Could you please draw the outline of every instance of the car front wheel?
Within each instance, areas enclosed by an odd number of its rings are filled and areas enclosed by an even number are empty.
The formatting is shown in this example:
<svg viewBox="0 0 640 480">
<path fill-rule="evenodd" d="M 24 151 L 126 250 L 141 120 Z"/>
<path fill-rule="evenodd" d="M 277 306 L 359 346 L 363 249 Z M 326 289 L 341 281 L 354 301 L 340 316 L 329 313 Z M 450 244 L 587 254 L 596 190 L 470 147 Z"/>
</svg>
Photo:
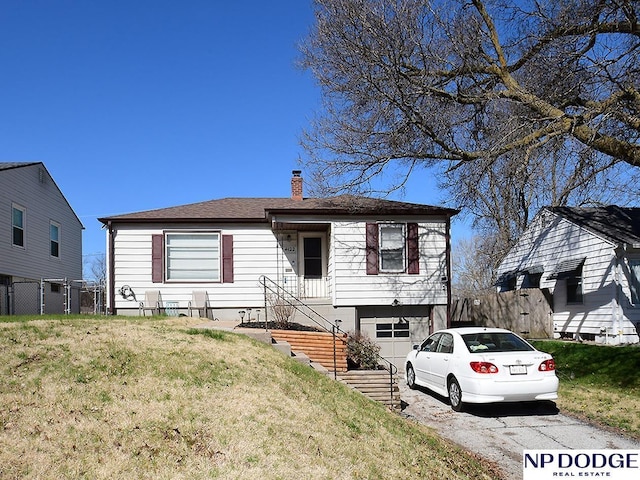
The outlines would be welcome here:
<svg viewBox="0 0 640 480">
<path fill-rule="evenodd" d="M 411 390 L 416 388 L 415 377 L 415 372 L 411 364 L 410 364 L 408 366 L 407 364 L 406 376 L 407 384 Z"/>
<path fill-rule="evenodd" d="M 462 392 L 460 386 L 458 382 L 455 378 L 451 378 L 448 384 L 448 394 L 450 402 L 451 407 L 454 411 L 459 412 L 462 410 Z"/>
</svg>

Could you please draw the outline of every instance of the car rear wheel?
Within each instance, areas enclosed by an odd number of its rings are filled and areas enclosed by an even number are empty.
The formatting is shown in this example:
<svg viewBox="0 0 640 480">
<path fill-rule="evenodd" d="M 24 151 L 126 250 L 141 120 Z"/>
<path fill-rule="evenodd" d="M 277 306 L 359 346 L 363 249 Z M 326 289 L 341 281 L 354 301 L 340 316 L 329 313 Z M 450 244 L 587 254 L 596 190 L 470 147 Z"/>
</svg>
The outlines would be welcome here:
<svg viewBox="0 0 640 480">
<path fill-rule="evenodd" d="M 411 364 L 408 364 L 407 367 L 406 374 L 407 384 L 411 390 L 416 388 L 415 377 L 415 372 Z"/>
<path fill-rule="evenodd" d="M 448 383 L 448 394 L 451 407 L 454 411 L 459 412 L 462 410 L 462 392 L 459 384 L 455 378 L 451 378 Z"/>
</svg>

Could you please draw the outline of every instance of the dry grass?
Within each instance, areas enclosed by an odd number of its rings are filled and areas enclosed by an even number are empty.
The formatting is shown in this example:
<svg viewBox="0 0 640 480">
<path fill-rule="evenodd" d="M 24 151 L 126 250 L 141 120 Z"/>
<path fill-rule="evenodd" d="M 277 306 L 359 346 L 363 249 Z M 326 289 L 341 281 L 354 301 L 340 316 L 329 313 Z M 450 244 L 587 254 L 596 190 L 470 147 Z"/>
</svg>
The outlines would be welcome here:
<svg viewBox="0 0 640 480">
<path fill-rule="evenodd" d="M 188 320 L 142 320 L 138 319 L 64 320 L 0 323 L 0 479 L 20 478 L 199 479 L 209 478 L 230 479 L 308 479 L 499 478 L 489 465 L 445 442 L 429 430 L 404 419 L 334 381 L 278 353 L 270 347 L 227 332 L 189 330 Z"/>
</svg>

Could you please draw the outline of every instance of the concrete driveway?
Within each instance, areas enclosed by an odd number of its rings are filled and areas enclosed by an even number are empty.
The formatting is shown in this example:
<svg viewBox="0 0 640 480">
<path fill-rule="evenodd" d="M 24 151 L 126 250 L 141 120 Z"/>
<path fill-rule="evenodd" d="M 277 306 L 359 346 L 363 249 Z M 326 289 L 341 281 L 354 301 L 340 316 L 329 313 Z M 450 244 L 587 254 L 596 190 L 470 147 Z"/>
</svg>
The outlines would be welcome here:
<svg viewBox="0 0 640 480">
<path fill-rule="evenodd" d="M 464 412 L 456 413 L 452 411 L 447 400 L 424 389 L 410 390 L 401 379 L 400 388 L 401 399 L 404 407 L 402 413 L 409 418 L 433 428 L 442 436 L 479 455 L 496 463 L 504 473 L 504 479 L 522 479 L 522 453 L 526 449 L 640 449 L 640 442 L 623 437 L 617 434 L 596 427 L 560 412 L 553 402 L 539 403 L 479 405 L 468 407 Z"/>
</svg>

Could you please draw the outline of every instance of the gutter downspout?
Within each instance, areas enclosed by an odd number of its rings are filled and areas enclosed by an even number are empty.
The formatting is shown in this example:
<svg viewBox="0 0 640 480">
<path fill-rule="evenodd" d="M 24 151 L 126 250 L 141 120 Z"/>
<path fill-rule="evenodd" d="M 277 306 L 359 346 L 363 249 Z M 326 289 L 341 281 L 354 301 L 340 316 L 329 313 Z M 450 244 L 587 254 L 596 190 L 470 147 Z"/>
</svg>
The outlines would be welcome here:
<svg viewBox="0 0 640 480">
<path fill-rule="evenodd" d="M 115 315 L 115 269 L 114 246 L 114 236 L 112 222 L 108 221 L 107 227 L 108 227 L 107 241 L 108 263 L 107 275 L 108 293 L 108 315 Z"/>
</svg>

